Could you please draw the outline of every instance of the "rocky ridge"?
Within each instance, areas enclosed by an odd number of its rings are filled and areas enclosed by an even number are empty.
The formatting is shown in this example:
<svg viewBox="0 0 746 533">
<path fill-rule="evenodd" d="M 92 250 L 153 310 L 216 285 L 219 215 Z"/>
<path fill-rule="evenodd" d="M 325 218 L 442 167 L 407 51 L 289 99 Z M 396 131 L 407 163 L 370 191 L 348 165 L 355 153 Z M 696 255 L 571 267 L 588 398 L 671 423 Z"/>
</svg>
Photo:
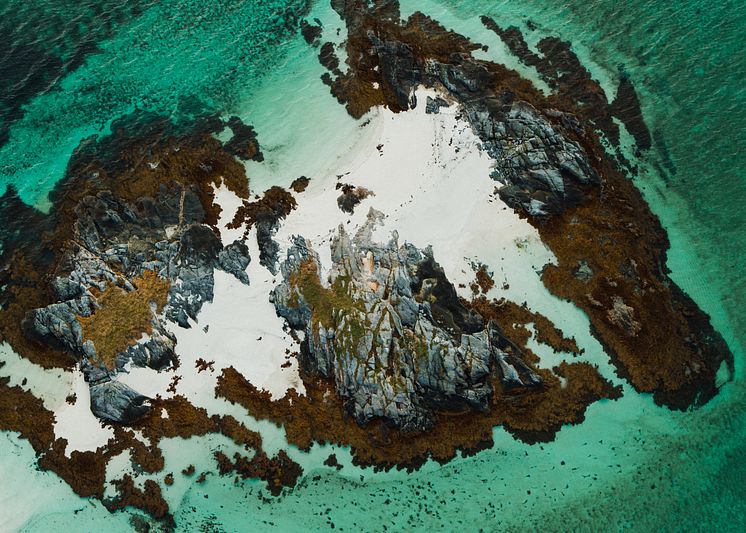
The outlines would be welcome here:
<svg viewBox="0 0 746 533">
<path fill-rule="evenodd" d="M 249 281 L 245 271 L 250 261 L 246 245 L 237 241 L 224 247 L 212 228 L 201 223 L 206 218 L 199 199 L 193 189 L 173 187 L 163 189 L 156 198 L 144 197 L 133 203 L 115 199 L 109 190 L 85 197 L 76 208 L 77 218 L 74 224 L 74 236 L 61 259 L 59 270 L 52 282 L 58 302 L 29 312 L 24 321 L 24 329 L 37 339 L 58 344 L 77 357 L 91 390 L 91 408 L 95 415 L 106 420 L 122 423 L 133 422 L 147 412 L 147 399 L 116 380 L 116 375 L 130 365 L 162 370 L 176 363 L 175 339 L 164 323 L 168 320 L 188 328 L 205 302 L 213 299 L 213 269 L 228 271 L 246 285 Z M 152 311 L 148 332 L 140 339 L 130 339 L 107 359 L 90 339 L 86 339 L 79 318 L 95 316 L 101 310 L 100 295 L 111 287 L 126 292 L 138 291 L 132 280 L 145 276 L 147 271 L 168 282 L 167 301 L 162 315 Z"/>
<path fill-rule="evenodd" d="M 520 350 L 503 335 L 498 326 L 462 304 L 429 249 L 420 250 L 408 243 L 399 245 L 396 233 L 387 244 L 372 243 L 371 232 L 382 214 L 371 209 L 366 223 L 352 239 L 341 225 L 331 245 L 332 266 L 327 279 L 317 255 L 302 237 L 297 237 L 281 267 L 283 282 L 271 293 L 277 312 L 294 328 L 305 333 L 303 365 L 307 372 L 332 381 L 358 424 L 365 425 L 376 419 L 383 419 L 407 433 L 429 430 L 434 424 L 433 410 L 463 412 L 469 410 L 487 411 L 492 393 L 491 378 L 496 371 L 505 389 L 539 386 L 543 381 L 522 360 Z"/>
</svg>

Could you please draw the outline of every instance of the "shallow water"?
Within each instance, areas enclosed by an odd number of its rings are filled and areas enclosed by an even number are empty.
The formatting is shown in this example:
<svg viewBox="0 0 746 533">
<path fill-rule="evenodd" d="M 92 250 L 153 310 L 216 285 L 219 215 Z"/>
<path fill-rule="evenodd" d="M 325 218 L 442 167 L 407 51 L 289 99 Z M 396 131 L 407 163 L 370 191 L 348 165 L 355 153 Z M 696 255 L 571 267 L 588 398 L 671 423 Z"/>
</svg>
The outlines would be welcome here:
<svg viewBox="0 0 746 533">
<path fill-rule="evenodd" d="M 707 311 L 736 354 L 736 379 L 714 400 L 697 412 L 675 413 L 655 406 L 650 397 L 629 391 L 617 402 L 602 401 L 590 406 L 584 424 L 563 428 L 555 442 L 528 447 L 497 428 L 494 449 L 442 466 L 428 463 L 418 474 L 378 473 L 353 467 L 345 450 L 335 450 L 345 468 L 339 474 L 321 465 L 331 448 L 316 446 L 310 454 L 290 451 L 306 470 L 304 481 L 288 495 L 270 501 L 261 496 L 258 481 L 234 485 L 231 478 L 208 477 L 207 484 L 185 486 L 167 493 L 179 529 L 212 531 L 326 529 L 357 530 L 452 529 L 519 530 L 538 528 L 553 530 L 741 530 L 745 529 L 746 475 L 743 364 L 746 323 L 746 278 L 740 258 L 746 256 L 746 149 L 746 62 L 741 35 L 746 28 L 746 6 L 743 2 L 683 1 L 668 5 L 654 0 L 518 1 L 403 0 L 402 13 L 420 9 L 453 28 L 490 45 L 490 57 L 506 58 L 497 41 L 477 19 L 482 13 L 525 30 L 528 19 L 538 27 L 526 33 L 529 44 L 550 33 L 570 41 L 585 64 L 611 95 L 621 67 L 635 82 L 656 144 L 636 180 L 669 232 L 672 246 L 668 261 L 675 280 Z M 44 207 L 48 190 L 61 176 L 70 153 L 83 137 L 105 130 L 110 121 L 138 105 L 177 116 L 200 107 L 240 116 L 256 127 L 267 161 L 246 165 L 253 189 L 341 167 L 346 154 L 368 134 L 349 118 L 318 80 L 322 72 L 313 51 L 287 28 L 285 6 L 300 7 L 301 2 L 189 1 L 145 5 L 142 13 L 123 14 L 110 30 L 99 30 L 98 48 L 49 87 L 29 95 L 22 112 L 9 126 L 8 140 L 0 148 L 0 182 L 16 184 L 27 202 Z M 110 515 L 99 503 L 79 499 L 55 475 L 34 470 L 32 448 L 12 434 L 0 434 L 0 477 L 19 481 L 0 487 L 0 530 L 129 530 L 127 514 Z M 557 323 L 591 353 L 599 354 L 580 312 Z M 181 455 L 196 454 L 206 470 L 212 461 L 209 440 L 174 443 L 173 470 Z M 334 29 L 340 20 L 324 2 L 317 2 L 309 13 Z M 284 444 L 282 434 L 268 424 L 260 424 L 269 451 Z M 40 12 L 50 3 L 57 13 L 70 13 L 73 4 L 57 1 L 28 3 Z M 76 46 L 55 38 L 49 52 L 68 58 Z M 3 2 L 4 12 L 23 20 L 31 15 Z M 82 19 L 95 27 L 98 19 L 81 4 Z M 40 16 L 36 25 L 52 24 L 53 18 Z"/>
</svg>

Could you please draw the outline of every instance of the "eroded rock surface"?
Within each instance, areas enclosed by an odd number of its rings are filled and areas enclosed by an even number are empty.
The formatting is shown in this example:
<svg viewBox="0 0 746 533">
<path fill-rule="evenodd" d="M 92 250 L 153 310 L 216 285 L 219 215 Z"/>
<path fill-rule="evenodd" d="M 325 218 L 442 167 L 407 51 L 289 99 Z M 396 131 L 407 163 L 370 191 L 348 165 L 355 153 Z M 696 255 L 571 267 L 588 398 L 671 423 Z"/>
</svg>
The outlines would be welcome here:
<svg viewBox="0 0 746 533">
<path fill-rule="evenodd" d="M 28 313 L 24 323 L 26 331 L 37 338 L 60 345 L 80 359 L 80 365 L 91 387 L 91 405 L 96 416 L 117 422 L 130 422 L 146 411 L 142 397 L 123 384 L 110 382 L 127 364 L 159 370 L 170 366 L 175 360 L 175 339 L 165 326 L 164 319 L 188 328 L 190 319 L 195 320 L 203 304 L 213 299 L 213 270 L 217 268 L 233 274 L 243 283 L 249 283 L 245 270 L 249 262 L 248 250 L 245 244 L 236 242 L 224 247 L 213 229 L 201 223 L 205 215 L 196 192 L 188 188 L 162 188 L 157 198 L 144 197 L 133 203 L 117 199 L 108 191 L 84 197 L 75 210 L 78 217 L 74 224 L 74 238 L 69 242 L 53 283 L 59 302 Z M 148 309 L 151 319 L 140 340 L 132 339 L 107 354 L 84 334 L 79 317 L 93 317 L 105 304 L 100 296 L 108 290 L 131 292 L 140 290 L 132 281 L 145 277 L 148 271 L 167 284 L 167 300 L 162 315 Z M 121 321 L 126 323 L 129 309 L 122 309 Z M 97 322 L 94 327 L 103 328 L 111 325 Z M 146 303 L 156 308 L 156 302 L 145 299 Z"/>
<path fill-rule="evenodd" d="M 433 426 L 433 410 L 457 412 L 471 410 L 486 411 L 493 391 L 490 380 L 492 373 L 497 371 L 505 388 L 538 386 L 542 381 L 523 361 L 519 350 L 506 339 L 496 324 L 463 305 L 429 249 L 420 250 L 408 243 L 400 245 L 396 233 L 386 245 L 371 241 L 371 230 L 381 214 L 371 209 L 367 223 L 351 238 L 341 225 L 332 243 L 332 266 L 327 278 L 317 255 L 302 237 L 297 237 L 281 267 L 284 280 L 272 293 L 277 311 L 292 327 L 305 333 L 306 347 L 303 363 L 307 371 L 334 381 L 338 393 L 345 399 L 357 422 L 364 425 L 375 419 L 386 419 L 405 432 L 426 430 Z"/>
<path fill-rule="evenodd" d="M 560 132 L 531 105 L 525 102 L 513 102 L 504 105 L 498 110 L 489 110 L 491 103 L 486 102 L 481 105 L 465 106 L 471 123 L 482 140 L 488 152 L 497 163 L 492 177 L 504 184 L 499 190 L 500 197 L 511 207 L 522 209 L 532 216 L 541 216 L 560 212 L 577 204 L 582 198 L 582 187 L 599 183 L 599 177 L 589 164 L 587 156 L 583 149 Z M 509 101 L 510 95 L 506 94 L 505 98 Z"/>
</svg>

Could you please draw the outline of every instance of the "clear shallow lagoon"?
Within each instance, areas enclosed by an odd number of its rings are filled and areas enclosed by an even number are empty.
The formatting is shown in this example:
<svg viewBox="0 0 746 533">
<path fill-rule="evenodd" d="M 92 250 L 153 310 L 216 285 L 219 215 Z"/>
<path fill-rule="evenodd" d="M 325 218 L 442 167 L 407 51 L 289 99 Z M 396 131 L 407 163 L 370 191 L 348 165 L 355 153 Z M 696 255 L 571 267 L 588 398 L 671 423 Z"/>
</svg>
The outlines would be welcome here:
<svg viewBox="0 0 746 533">
<path fill-rule="evenodd" d="M 670 5 L 650 0 L 573 2 L 404 0 L 401 8 L 405 15 L 419 8 L 451 28 L 491 45 L 489 57 L 506 58 L 496 39 L 481 26 L 477 16 L 488 13 L 504 26 L 537 24 L 526 36 L 530 43 L 549 33 L 570 41 L 585 64 L 612 95 L 621 67 L 635 82 L 655 142 L 637 182 L 668 230 L 672 245 L 668 260 L 675 280 L 709 313 L 736 356 L 736 379 L 703 409 L 677 414 L 654 405 L 651 398 L 629 391 L 620 401 L 591 404 L 584 424 L 563 429 L 554 443 L 530 446 L 515 441 L 501 429 L 495 430 L 495 448 L 444 466 L 429 463 L 419 473 L 376 473 L 351 467 L 348 454 L 335 450 L 345 468 L 338 474 L 321 465 L 330 449 L 316 446 L 311 454 L 291 453 L 306 469 L 305 481 L 282 499 L 261 499 L 258 481 L 234 485 L 231 478 L 209 477 L 206 483 L 167 492 L 179 529 L 212 531 L 325 529 L 370 530 L 423 528 L 441 530 L 696 529 L 744 530 L 746 493 L 741 480 L 746 478 L 743 361 L 746 326 L 746 271 L 740 262 L 746 254 L 746 62 L 741 35 L 746 29 L 746 7 L 742 2 L 686 1 Z M 316 53 L 286 27 L 286 6 L 299 7 L 300 2 L 191 2 L 152 3 L 114 26 L 78 66 L 27 100 L 23 116 L 10 124 L 8 142 L 0 148 L 0 181 L 17 185 L 26 201 L 44 207 L 46 192 L 61 176 L 70 153 L 83 137 L 105 130 L 109 122 L 137 105 L 176 116 L 192 109 L 194 99 L 227 115 L 237 114 L 256 127 L 267 161 L 247 166 L 254 188 L 286 184 L 300 174 L 335 168 L 335 162 L 366 135 L 322 85 Z M 110 515 L 99 503 L 79 499 L 54 474 L 35 471 L 32 448 L 9 433 L 0 436 L 0 517 L 0 530 L 130 530 L 127 514 Z M 580 320 L 557 323 L 595 358 L 599 349 Z M 178 453 L 194 453 L 206 468 L 212 462 L 209 439 L 191 439 L 188 444 L 175 442 Z M 342 24 L 327 4 L 319 1 L 308 16 L 320 18 L 328 28 Z M 68 55 L 62 38 L 52 31 L 40 34 L 40 45 Z M 59 16 L 74 8 L 65 2 L 36 2 L 38 11 L 54 5 Z M 282 436 L 262 424 L 269 448 L 282 445 Z M 12 1 L 3 11 L 21 22 L 29 13 L 14 10 Z"/>
</svg>

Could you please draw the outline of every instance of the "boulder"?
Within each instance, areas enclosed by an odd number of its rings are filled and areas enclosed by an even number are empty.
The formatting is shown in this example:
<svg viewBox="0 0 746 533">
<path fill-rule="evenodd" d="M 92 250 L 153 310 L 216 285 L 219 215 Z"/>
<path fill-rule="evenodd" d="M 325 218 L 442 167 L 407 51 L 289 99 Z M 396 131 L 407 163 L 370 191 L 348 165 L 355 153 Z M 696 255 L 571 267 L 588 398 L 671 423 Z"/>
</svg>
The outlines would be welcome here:
<svg viewBox="0 0 746 533">
<path fill-rule="evenodd" d="M 119 424 L 132 424 L 148 413 L 151 408 L 149 403 L 150 399 L 138 393 L 123 383 L 113 380 L 90 384 L 90 392 L 91 412 L 100 419 Z"/>
</svg>

